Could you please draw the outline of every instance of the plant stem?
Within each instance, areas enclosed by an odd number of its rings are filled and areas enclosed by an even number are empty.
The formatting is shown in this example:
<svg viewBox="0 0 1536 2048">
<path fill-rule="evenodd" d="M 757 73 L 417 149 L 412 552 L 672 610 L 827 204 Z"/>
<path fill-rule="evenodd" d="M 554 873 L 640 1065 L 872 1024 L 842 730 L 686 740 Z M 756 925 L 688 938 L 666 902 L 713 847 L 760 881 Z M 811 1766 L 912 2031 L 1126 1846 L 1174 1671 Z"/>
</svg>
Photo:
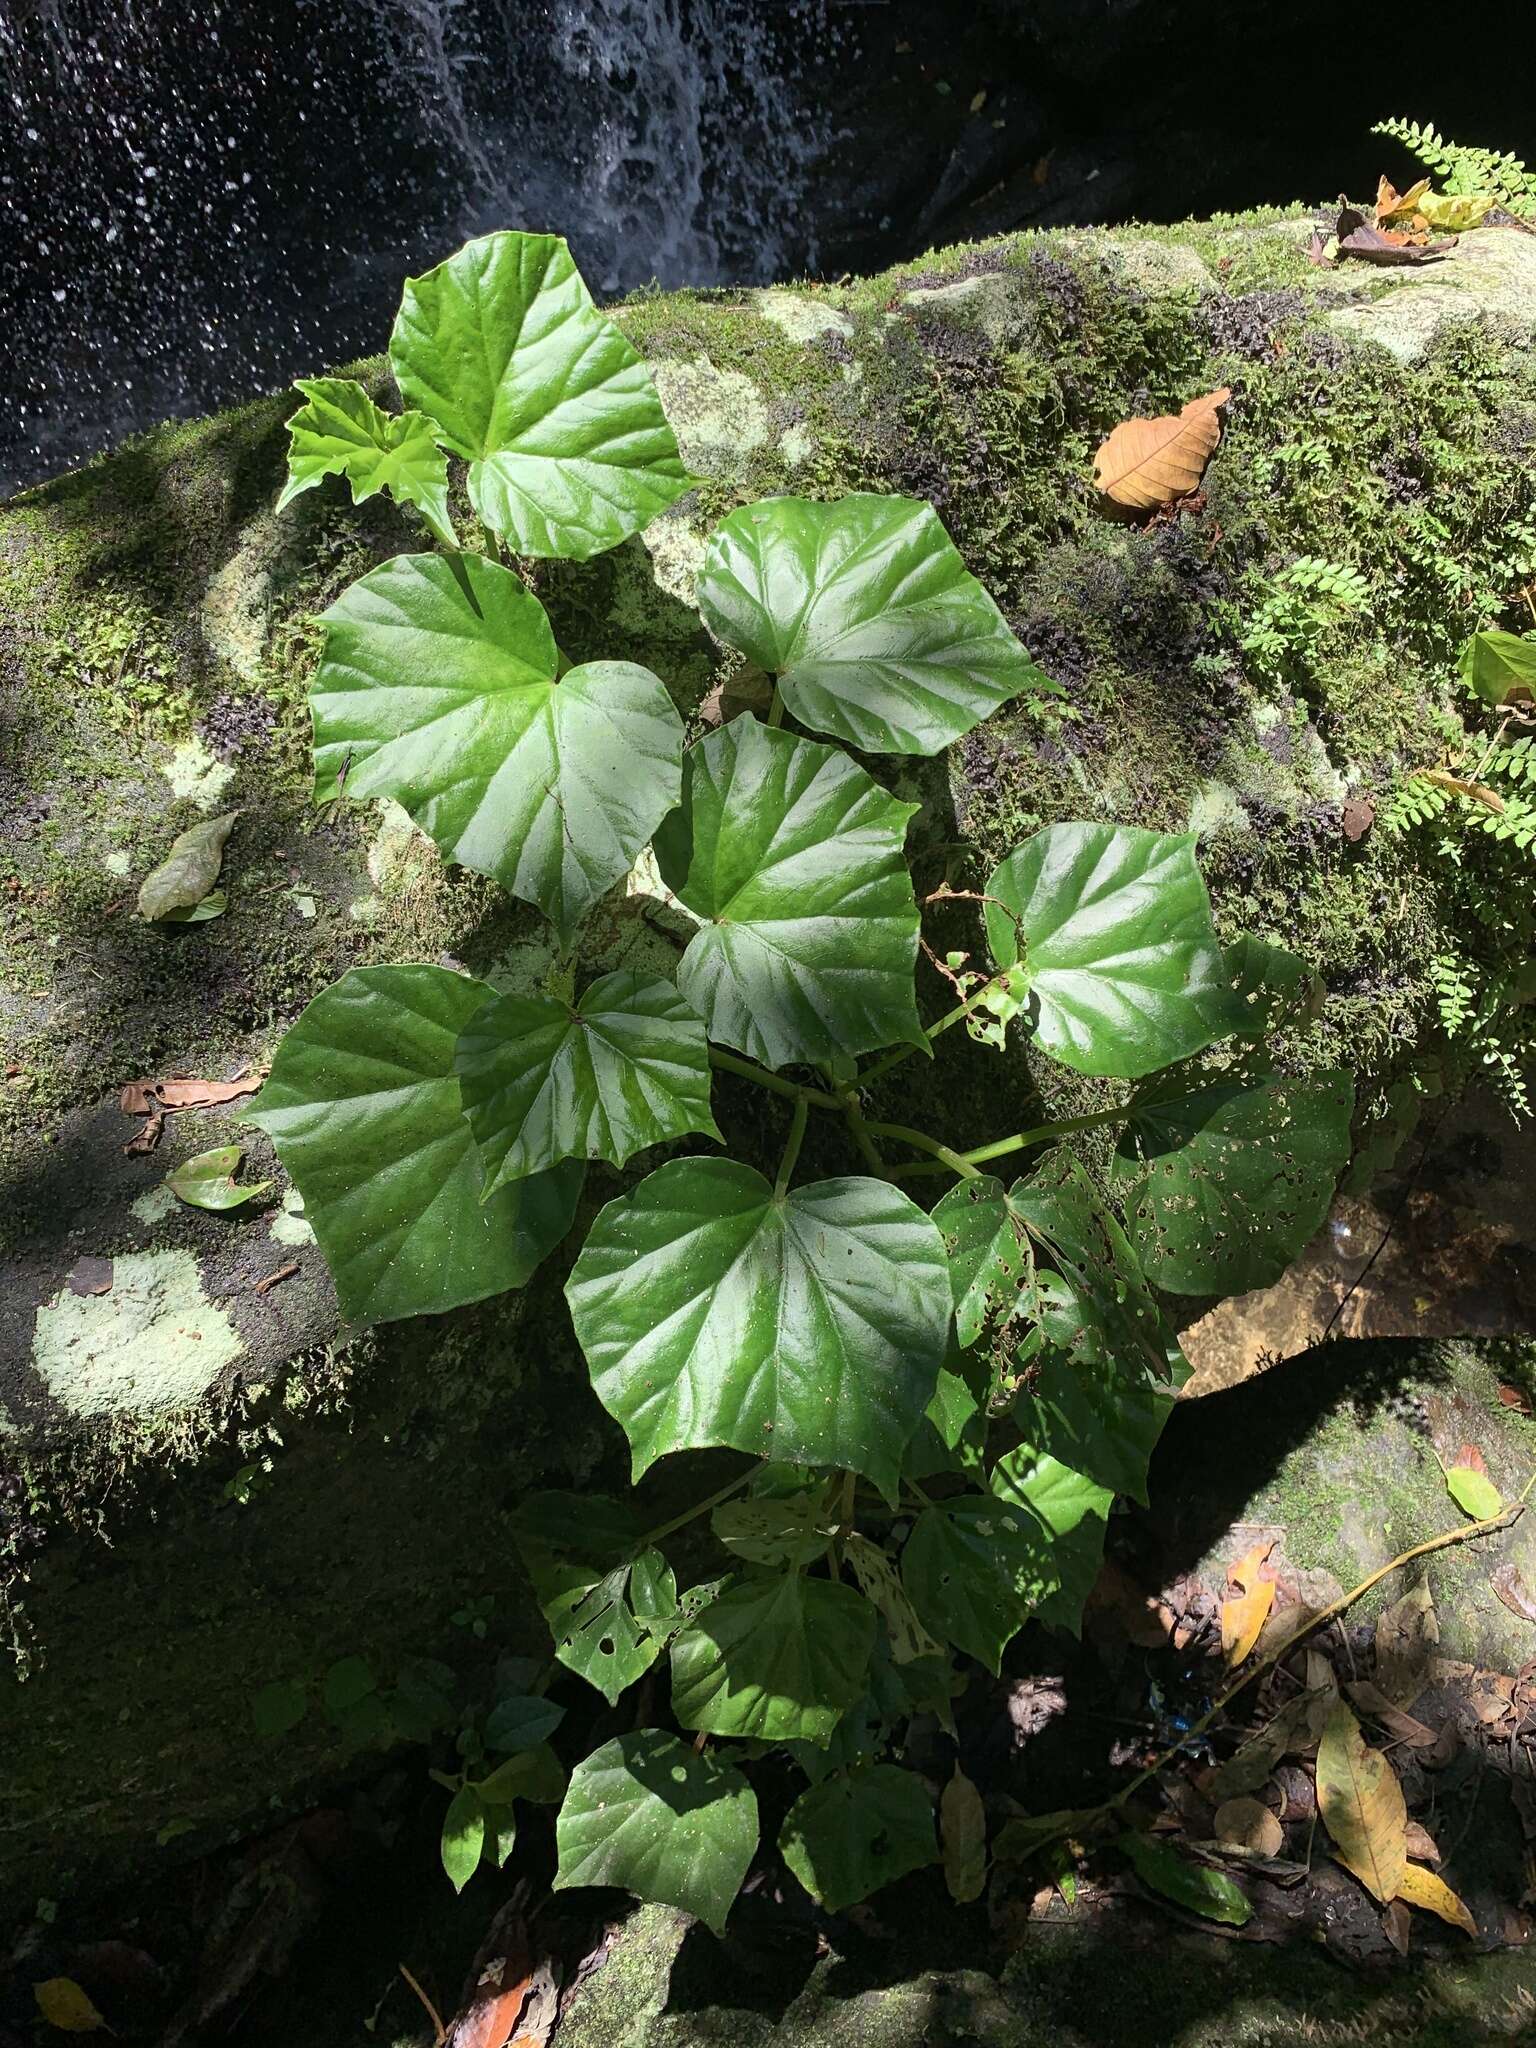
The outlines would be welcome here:
<svg viewBox="0 0 1536 2048">
<path fill-rule="evenodd" d="M 929 1153 L 946 1168 L 963 1178 L 979 1177 L 977 1169 L 963 1157 L 938 1141 L 911 1127 L 894 1123 L 871 1121 L 865 1127 L 872 1134 L 893 1138 Z M 907 1169 L 896 1167 L 891 1171 L 900 1172 Z"/>
<path fill-rule="evenodd" d="M 766 723 L 771 728 L 777 729 L 782 727 L 785 714 L 785 705 L 777 681 L 774 682 L 771 701 Z"/>
<path fill-rule="evenodd" d="M 1046 1124 L 968 1151 L 959 1156 L 973 1169 L 993 1159 L 1050 1142 L 1073 1132 L 1126 1119 L 1128 1111 L 1124 1104 L 1108 1110 Z M 932 1174 L 945 1169 L 940 1163 L 923 1162 L 895 1167 L 891 1170 L 904 1176 Z"/>
<path fill-rule="evenodd" d="M 926 1029 L 926 1038 L 930 1043 L 945 1031 L 970 1014 L 980 1003 L 999 976 L 994 975 L 968 998 Z M 920 1048 L 911 1044 L 905 1044 L 892 1050 L 859 1075 L 857 1085 L 862 1088 L 879 1078 Z"/>
<path fill-rule="evenodd" d="M 639 1538 L 637 1548 L 642 1550 L 650 1547 L 725 1501 L 740 1491 L 749 1483 L 758 1468 L 755 1464 L 751 1469 L 670 1520 L 647 1531 Z"/>
<path fill-rule="evenodd" d="M 782 1202 L 787 1194 L 790 1180 L 799 1154 L 807 1123 L 809 1102 L 802 1094 L 796 1101 L 790 1128 L 776 1178 L 774 1190 L 774 1200 Z"/>
<path fill-rule="evenodd" d="M 711 1047 L 709 1055 L 711 1065 L 792 1100 L 815 1104 L 820 1107 L 841 1110 L 844 1106 L 840 1098 L 827 1092 L 787 1081 L 748 1061 Z"/>
<path fill-rule="evenodd" d="M 849 1129 L 858 1150 L 873 1174 L 881 1178 L 889 1178 L 889 1171 L 870 1137 L 869 1130 L 855 1095 L 851 1091 L 844 1099 Z"/>
</svg>

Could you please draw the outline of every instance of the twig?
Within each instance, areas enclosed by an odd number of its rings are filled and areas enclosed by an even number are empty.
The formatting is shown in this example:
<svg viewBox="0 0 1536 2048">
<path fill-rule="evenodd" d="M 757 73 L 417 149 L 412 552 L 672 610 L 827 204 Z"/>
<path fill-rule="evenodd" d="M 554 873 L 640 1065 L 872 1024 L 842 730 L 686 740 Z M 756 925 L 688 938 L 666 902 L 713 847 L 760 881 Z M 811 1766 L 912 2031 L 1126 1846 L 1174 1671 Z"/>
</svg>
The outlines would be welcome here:
<svg viewBox="0 0 1536 2048">
<path fill-rule="evenodd" d="M 397 1965 L 400 1974 L 420 2001 L 430 2019 L 435 2030 L 434 2048 L 441 2048 L 447 2037 L 447 2030 L 434 2004 L 409 1968 L 402 1962 Z"/>
</svg>

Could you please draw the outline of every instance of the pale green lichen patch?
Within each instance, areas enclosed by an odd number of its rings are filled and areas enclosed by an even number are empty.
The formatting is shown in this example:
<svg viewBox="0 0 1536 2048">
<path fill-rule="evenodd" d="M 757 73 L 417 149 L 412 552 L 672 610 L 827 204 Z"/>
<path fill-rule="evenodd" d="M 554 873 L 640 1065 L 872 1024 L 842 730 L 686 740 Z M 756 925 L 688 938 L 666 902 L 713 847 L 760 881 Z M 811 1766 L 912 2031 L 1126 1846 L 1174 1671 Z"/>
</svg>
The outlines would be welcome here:
<svg viewBox="0 0 1536 2048">
<path fill-rule="evenodd" d="M 301 1247 L 315 1242 L 315 1233 L 304 1213 L 303 1197 L 296 1188 L 289 1188 L 284 1194 L 280 1209 L 270 1225 L 269 1234 L 273 1242 L 286 1247 Z"/>
<path fill-rule="evenodd" d="M 32 1362 L 54 1398 L 74 1416 L 166 1413 L 196 1403 L 245 1349 L 231 1322 L 204 1291 L 195 1257 L 184 1249 L 122 1254 L 114 1260 L 112 1287 L 103 1295 L 75 1295 L 67 1287 L 38 1311 Z"/>
<path fill-rule="evenodd" d="M 177 746 L 161 770 L 177 798 L 190 801 L 207 814 L 213 811 L 234 777 L 234 764 L 219 760 L 196 735 Z"/>
<path fill-rule="evenodd" d="M 213 651 L 243 680 L 254 683 L 262 679 L 272 600 L 272 577 L 264 562 L 271 551 L 272 520 L 264 514 L 255 523 L 256 531 L 244 539 L 237 552 L 211 579 L 198 612 L 204 635 Z"/>
<path fill-rule="evenodd" d="M 176 1200 L 170 1189 L 162 1184 L 145 1192 L 130 1203 L 130 1212 L 137 1220 L 149 1229 L 173 1213 L 176 1208 Z"/>
<path fill-rule="evenodd" d="M 853 323 L 847 315 L 822 301 L 781 287 L 770 287 L 755 294 L 755 304 L 760 316 L 777 326 L 793 340 L 807 344 L 829 333 L 847 340 L 853 334 Z"/>
<path fill-rule="evenodd" d="M 663 360 L 652 366 L 661 401 L 675 432 L 683 460 L 691 470 L 710 476 L 727 477 L 741 456 L 763 449 L 771 439 L 770 409 L 759 386 L 741 371 L 719 369 L 703 354 L 689 361 Z"/>
</svg>

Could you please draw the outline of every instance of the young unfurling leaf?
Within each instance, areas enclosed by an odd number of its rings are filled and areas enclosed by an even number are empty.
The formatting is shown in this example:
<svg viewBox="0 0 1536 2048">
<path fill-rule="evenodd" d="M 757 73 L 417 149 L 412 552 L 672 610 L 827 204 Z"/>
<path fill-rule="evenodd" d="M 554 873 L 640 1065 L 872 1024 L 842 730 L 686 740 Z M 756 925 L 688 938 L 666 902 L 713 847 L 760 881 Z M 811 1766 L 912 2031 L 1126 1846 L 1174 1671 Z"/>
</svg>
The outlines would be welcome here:
<svg viewBox="0 0 1536 2048">
<path fill-rule="evenodd" d="M 278 502 L 278 511 L 330 475 L 346 476 L 356 505 L 382 492 L 418 507 L 434 535 L 451 548 L 460 546 L 449 515 L 447 462 L 436 441 L 437 428 L 421 412 L 410 411 L 399 417 L 384 413 L 354 379 L 323 378 L 295 380 L 307 403 L 287 421 L 290 440 L 288 479 Z"/>
</svg>

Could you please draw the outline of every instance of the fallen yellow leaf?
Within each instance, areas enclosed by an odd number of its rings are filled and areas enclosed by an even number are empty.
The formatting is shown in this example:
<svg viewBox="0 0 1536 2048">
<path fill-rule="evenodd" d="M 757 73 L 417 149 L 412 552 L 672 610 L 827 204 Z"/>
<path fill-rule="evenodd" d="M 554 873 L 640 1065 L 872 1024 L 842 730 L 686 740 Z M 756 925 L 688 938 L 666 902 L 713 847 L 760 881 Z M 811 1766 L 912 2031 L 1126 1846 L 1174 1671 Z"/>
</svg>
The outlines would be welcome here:
<svg viewBox="0 0 1536 2048">
<path fill-rule="evenodd" d="M 1434 1913 L 1449 1923 L 1463 1929 L 1468 1935 L 1476 1937 L 1478 1930 L 1476 1922 L 1463 1900 L 1436 1874 L 1418 1865 L 1408 1864 L 1397 1889 L 1397 1898 L 1409 1904 Z"/>
<path fill-rule="evenodd" d="M 34 1984 L 34 1998 L 40 2013 L 50 2026 L 61 2031 L 82 2032 L 104 2030 L 107 2023 L 83 1988 L 73 1980 L 65 1977 L 57 1977 Z"/>
<path fill-rule="evenodd" d="M 1221 1628 L 1223 1652 L 1229 1666 L 1240 1665 L 1252 1651 L 1273 1606 L 1276 1590 L 1274 1580 L 1260 1578 L 1260 1571 L 1275 1545 L 1273 1539 L 1255 1545 L 1229 1569 L 1229 1581 L 1234 1591 L 1222 1601 Z"/>
<path fill-rule="evenodd" d="M 1331 1713 L 1319 1745 L 1316 1768 L 1318 1809 L 1335 1847 L 1337 1857 L 1384 1906 L 1398 1895 L 1406 1867 L 1406 1807 L 1402 1788 L 1386 1757 L 1367 1746 L 1352 1710 L 1341 1702 Z"/>
<path fill-rule="evenodd" d="M 1218 1808 L 1214 1818 L 1214 1835 L 1218 1842 L 1254 1850 L 1267 1857 L 1278 1857 L 1284 1845 L 1284 1831 L 1278 1818 L 1262 1801 L 1252 1797 L 1237 1797 L 1226 1802 Z"/>
</svg>

